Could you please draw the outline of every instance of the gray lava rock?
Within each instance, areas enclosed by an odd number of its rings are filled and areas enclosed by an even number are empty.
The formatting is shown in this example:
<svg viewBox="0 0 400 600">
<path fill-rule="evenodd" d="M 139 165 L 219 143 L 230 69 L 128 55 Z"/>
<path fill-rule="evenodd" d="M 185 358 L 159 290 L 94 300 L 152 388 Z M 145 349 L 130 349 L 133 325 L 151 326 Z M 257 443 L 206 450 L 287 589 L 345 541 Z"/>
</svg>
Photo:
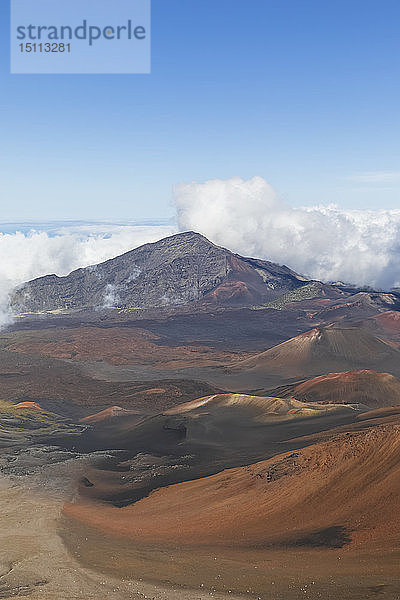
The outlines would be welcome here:
<svg viewBox="0 0 400 600">
<path fill-rule="evenodd" d="M 103 263 L 74 271 L 66 277 L 50 275 L 33 280 L 19 287 L 12 296 L 11 303 L 14 310 L 36 312 L 59 309 L 108 308 L 114 307 L 129 308 L 151 308 L 163 306 L 177 306 L 202 301 L 210 302 L 218 305 L 230 304 L 246 306 L 267 302 L 307 283 L 304 279 L 286 267 L 260 260 L 244 258 L 214 244 L 201 235 L 193 232 L 187 232 L 169 237 L 155 243 L 145 245 Z"/>
</svg>

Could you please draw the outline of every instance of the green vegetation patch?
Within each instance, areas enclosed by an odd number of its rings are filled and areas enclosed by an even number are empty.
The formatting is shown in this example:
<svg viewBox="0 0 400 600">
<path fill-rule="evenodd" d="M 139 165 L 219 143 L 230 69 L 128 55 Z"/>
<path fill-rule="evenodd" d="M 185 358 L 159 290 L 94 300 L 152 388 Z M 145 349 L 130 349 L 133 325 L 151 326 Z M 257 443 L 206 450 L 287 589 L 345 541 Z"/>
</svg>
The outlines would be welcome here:
<svg viewBox="0 0 400 600">
<path fill-rule="evenodd" d="M 306 300 L 310 300 L 319 296 L 321 292 L 321 286 L 317 283 L 313 282 L 296 289 L 286 293 L 280 297 L 275 299 L 265 305 L 261 308 L 271 308 L 279 310 L 284 310 L 290 303 Z"/>
</svg>

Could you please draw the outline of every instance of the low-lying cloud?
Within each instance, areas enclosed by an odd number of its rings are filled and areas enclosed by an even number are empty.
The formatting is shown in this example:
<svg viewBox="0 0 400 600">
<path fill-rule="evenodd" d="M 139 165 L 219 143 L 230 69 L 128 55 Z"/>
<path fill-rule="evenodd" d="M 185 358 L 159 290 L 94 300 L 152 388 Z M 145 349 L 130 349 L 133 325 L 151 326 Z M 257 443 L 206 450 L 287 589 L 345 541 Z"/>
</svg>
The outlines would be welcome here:
<svg viewBox="0 0 400 600">
<path fill-rule="evenodd" d="M 327 281 L 341 281 L 387 289 L 400 286 L 400 210 L 354 211 L 340 209 L 334 206 L 292 207 L 280 199 L 274 189 L 262 178 L 256 177 L 246 181 L 240 178 L 233 178 L 229 180 L 214 180 L 201 184 L 197 183 L 181 184 L 175 187 L 174 193 L 179 229 L 200 231 L 216 243 L 247 256 L 254 256 L 289 266 L 298 272 L 311 278 Z"/>
<path fill-rule="evenodd" d="M 66 275 L 75 269 L 99 263 L 146 243 L 156 241 L 177 231 L 173 226 L 146 226 L 103 224 L 61 226 L 43 231 L 33 229 L 25 233 L 18 231 L 14 233 L 0 233 L 0 327 L 10 322 L 12 318 L 8 305 L 8 296 L 13 287 L 27 281 L 47 274 Z M 112 303 L 111 292 L 105 299 L 105 303 Z"/>
<path fill-rule="evenodd" d="M 324 281 L 343 281 L 385 289 L 400 286 L 400 210 L 348 211 L 332 206 L 322 206 L 294 208 L 282 201 L 272 187 L 262 178 L 256 177 L 247 181 L 239 178 L 177 185 L 174 192 L 177 225 L 150 225 L 144 226 L 107 223 L 46 225 L 30 229 L 25 224 L 10 233 L 10 226 L 0 226 L 6 233 L 0 233 L 0 327 L 11 321 L 7 300 L 9 292 L 18 284 L 48 274 L 65 275 L 77 268 L 93 265 L 123 253 L 148 242 L 153 242 L 179 231 L 194 230 L 205 235 L 212 241 L 244 255 L 262 258 L 287 265 L 306 276 Z M 118 289 L 106 289 L 103 306 L 114 306 L 118 296 Z M 141 272 L 133 265 L 132 280 Z"/>
</svg>

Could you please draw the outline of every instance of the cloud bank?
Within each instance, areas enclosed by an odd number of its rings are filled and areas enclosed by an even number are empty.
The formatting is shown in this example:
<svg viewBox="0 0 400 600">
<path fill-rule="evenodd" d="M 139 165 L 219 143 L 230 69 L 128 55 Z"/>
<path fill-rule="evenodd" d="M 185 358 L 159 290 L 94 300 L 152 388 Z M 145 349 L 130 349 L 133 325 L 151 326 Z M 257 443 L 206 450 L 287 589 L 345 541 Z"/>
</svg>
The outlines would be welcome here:
<svg viewBox="0 0 400 600">
<path fill-rule="evenodd" d="M 156 241 L 175 232 L 175 228 L 171 226 L 147 226 L 100 224 L 86 225 L 63 226 L 42 231 L 32 229 L 25 233 L 18 231 L 14 233 L 0 233 L 0 327 L 9 323 L 12 317 L 8 308 L 8 295 L 12 288 L 21 283 L 48 274 L 66 275 L 76 268 L 84 267 L 104 261 L 146 243 Z M 111 292 L 105 299 L 105 303 L 112 303 Z"/>
<path fill-rule="evenodd" d="M 272 187 L 263 178 L 256 177 L 246 181 L 240 178 L 233 178 L 229 180 L 214 180 L 201 184 L 197 183 L 181 184 L 175 187 L 174 194 L 179 230 L 194 230 L 202 233 L 218 244 L 245 255 L 262 258 L 287 265 L 303 275 L 324 281 L 343 281 L 385 289 L 400 286 L 400 210 L 356 211 L 346 211 L 333 206 L 322 206 L 293 208 L 280 199 Z"/>
<path fill-rule="evenodd" d="M 25 281 L 48 274 L 65 275 L 77 268 L 96 264 L 149 242 L 153 242 L 178 231 L 195 230 L 205 235 L 212 241 L 244 255 L 262 258 L 287 265 L 306 276 L 324 281 L 343 281 L 385 289 L 400 286 L 400 210 L 358 211 L 345 211 L 333 206 L 322 206 L 293 208 L 280 199 L 272 187 L 262 178 L 256 177 L 247 181 L 239 178 L 177 185 L 174 192 L 177 226 L 116 224 L 110 223 L 45 225 L 41 228 L 32 229 L 26 224 L 21 224 L 20 231 L 11 230 L 9 225 L 0 226 L 0 327 L 11 321 L 7 298 L 12 288 Z M 104 306 L 112 306 L 117 298 L 118 290 L 110 289 L 105 292 Z"/>
</svg>

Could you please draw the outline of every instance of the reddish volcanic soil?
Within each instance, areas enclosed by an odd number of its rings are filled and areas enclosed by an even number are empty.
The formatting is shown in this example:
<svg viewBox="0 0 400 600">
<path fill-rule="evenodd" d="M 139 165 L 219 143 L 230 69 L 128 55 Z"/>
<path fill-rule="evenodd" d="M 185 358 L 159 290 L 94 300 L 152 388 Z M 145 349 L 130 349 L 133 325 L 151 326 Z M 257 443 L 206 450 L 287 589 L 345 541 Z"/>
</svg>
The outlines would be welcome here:
<svg viewBox="0 0 400 600">
<path fill-rule="evenodd" d="M 378 327 L 384 336 L 400 344 L 400 312 L 394 311 L 387 311 L 374 316 L 368 321 L 374 322 Z"/>
<path fill-rule="evenodd" d="M 375 316 L 374 319 L 376 321 L 383 327 L 390 331 L 395 331 L 400 333 L 400 313 L 396 311 L 386 311 Z"/>
<path fill-rule="evenodd" d="M 81 422 L 92 423 L 97 423 L 111 418 L 120 417 L 132 414 L 136 414 L 135 411 L 131 411 L 122 408 L 118 406 L 112 406 L 92 415 L 90 415 L 81 419 Z"/>
<path fill-rule="evenodd" d="M 388 425 L 356 433 L 339 435 L 334 439 L 246 467 L 232 469 L 213 476 L 160 489 L 135 504 L 122 508 L 88 502 L 65 505 L 65 514 L 108 534 L 127 537 L 147 544 L 191 546 L 266 547 L 343 547 L 348 551 L 355 550 L 388 549 L 397 546 L 400 535 L 400 514 L 397 500 L 400 492 L 400 425 Z"/>
<path fill-rule="evenodd" d="M 113 405 L 146 413 L 157 413 L 182 402 L 218 391 L 215 387 L 199 381 L 175 379 L 159 379 L 139 382 L 99 380 L 83 373 L 78 363 L 25 353 L 9 352 L 0 349 L 0 400 L 18 402 L 33 401 L 45 407 L 43 401 L 60 401 L 60 405 L 71 406 L 76 405 L 98 407 L 97 410 Z M 57 413 L 57 408 L 53 406 L 53 410 Z"/>
<path fill-rule="evenodd" d="M 349 403 L 361 403 L 373 408 L 400 405 L 400 381 L 390 374 L 365 370 L 363 371 L 352 371 L 341 373 L 332 373 L 314 378 L 295 386 L 292 392 L 293 397 L 303 402 L 336 403 L 344 404 Z"/>
<path fill-rule="evenodd" d="M 400 406 L 392 406 L 394 407 L 377 408 L 379 409 L 369 411 L 363 414 L 356 416 L 359 421 L 375 419 L 379 420 L 380 423 L 384 423 L 388 419 L 392 417 L 400 415 Z"/>
<path fill-rule="evenodd" d="M 233 282 L 226 282 L 217 287 L 217 288 L 205 296 L 204 302 L 212 302 L 216 304 L 222 303 L 249 302 L 253 301 L 254 299 L 247 285 L 241 281 L 237 281 Z"/>
<path fill-rule="evenodd" d="M 38 403 L 30 401 L 24 401 L 26 402 L 21 402 L 15 405 L 14 404 L 14 408 L 19 409 L 27 409 L 42 410 L 41 406 Z"/>
<path fill-rule="evenodd" d="M 332 600 L 339 598 L 365 600 L 380 595 L 391 600 L 399 599 L 400 586 L 398 572 L 400 525 L 398 500 L 400 492 L 400 412 L 394 411 L 386 425 L 379 425 L 382 410 L 360 415 L 359 431 L 341 433 L 342 428 L 314 436 L 314 443 L 300 450 L 285 453 L 252 465 L 227 470 L 215 475 L 158 489 L 134 504 L 120 508 L 86 498 L 64 505 L 66 521 L 63 537 L 72 553 L 85 566 L 122 577 L 133 575 L 157 581 L 243 594 L 268 600 L 296 600 L 301 597 Z M 317 441 L 325 435 L 327 441 Z M 312 437 L 304 443 L 312 443 Z"/>
<path fill-rule="evenodd" d="M 105 361 L 115 365 L 136 364 L 144 365 L 148 364 L 167 369 L 172 368 L 188 367 L 193 365 L 204 366 L 229 362 L 237 357 L 242 358 L 248 355 L 242 353 L 238 354 L 221 351 L 214 351 L 205 346 L 188 346 L 170 347 L 162 345 L 162 340 L 157 336 L 146 330 L 137 328 L 111 328 L 81 327 L 65 330 L 39 330 L 13 333 L 9 340 L 2 346 L 9 351 L 26 354 L 37 354 L 54 358 L 84 361 Z"/>
<path fill-rule="evenodd" d="M 313 329 L 264 352 L 233 364 L 230 369 L 232 379 L 237 387 L 241 384 L 241 389 L 254 389 L 258 386 L 275 381 L 289 382 L 291 380 L 331 373 L 353 370 L 365 369 L 392 373 L 396 374 L 400 373 L 400 352 L 391 345 L 365 331 L 351 328 L 342 329 L 328 327 Z"/>
<path fill-rule="evenodd" d="M 297 439 L 340 426 L 358 426 L 357 415 L 367 410 L 350 405 L 303 403 L 293 399 L 284 399 L 234 394 L 217 394 L 186 403 L 149 418 L 142 415 L 127 415 L 116 418 L 97 419 L 85 435 L 84 448 L 103 450 L 111 448 L 124 449 L 127 453 L 120 463 L 103 464 L 101 468 L 87 466 L 85 482 L 90 481 L 91 485 L 79 485 L 79 492 L 83 496 L 113 503 L 118 506 L 130 504 L 149 495 L 153 490 L 217 473 L 224 469 L 253 463 L 290 450 L 294 451 L 308 443 Z M 79 448 L 79 441 L 74 440 L 74 447 Z"/>
</svg>

